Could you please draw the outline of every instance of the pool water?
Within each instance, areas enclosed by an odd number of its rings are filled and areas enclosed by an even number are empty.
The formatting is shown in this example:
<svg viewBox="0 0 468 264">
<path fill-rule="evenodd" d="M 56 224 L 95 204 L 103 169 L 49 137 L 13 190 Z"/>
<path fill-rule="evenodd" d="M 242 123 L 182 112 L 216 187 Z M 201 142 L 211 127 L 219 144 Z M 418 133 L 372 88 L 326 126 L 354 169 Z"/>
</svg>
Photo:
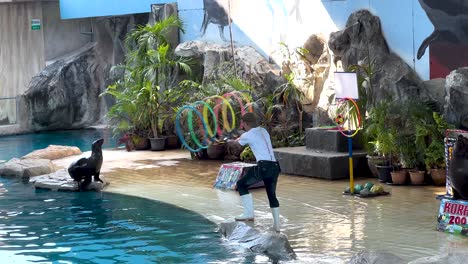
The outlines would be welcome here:
<svg viewBox="0 0 468 264">
<path fill-rule="evenodd" d="M 109 193 L 79 192 L 74 193 L 64 192 L 38 191 L 28 184 L 0 178 L 0 258 L 3 263 L 45 262 L 54 263 L 245 263 L 245 252 L 240 260 L 234 248 L 225 244 L 216 229 L 216 225 L 204 218 L 190 211 L 167 204 L 135 197 Z"/>
<path fill-rule="evenodd" d="M 83 130 L 50 131 L 30 134 L 8 136 L 4 136 L 0 137 L 0 162 L 8 160 L 15 157 L 21 157 L 35 150 L 45 148 L 50 145 L 77 146 L 82 152 L 91 150 L 91 145 L 93 141 L 101 138 L 105 138 L 103 148 L 110 148 L 116 146 L 116 140 L 112 138 L 110 130 L 104 130 L 87 129 Z"/>
</svg>

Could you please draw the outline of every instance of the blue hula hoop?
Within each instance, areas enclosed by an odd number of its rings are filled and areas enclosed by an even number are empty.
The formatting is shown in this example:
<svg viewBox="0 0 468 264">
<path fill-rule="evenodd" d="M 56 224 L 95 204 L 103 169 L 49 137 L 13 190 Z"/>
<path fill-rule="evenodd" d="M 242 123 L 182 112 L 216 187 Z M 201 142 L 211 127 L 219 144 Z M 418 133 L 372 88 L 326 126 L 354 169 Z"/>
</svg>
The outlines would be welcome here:
<svg viewBox="0 0 468 264">
<path fill-rule="evenodd" d="M 183 110 L 188 109 L 195 112 L 202 122 L 204 129 L 206 138 L 209 138 L 206 122 L 203 119 L 203 117 L 201 113 L 192 106 L 186 105 L 182 107 L 181 107 L 177 113 L 176 116 L 176 120 L 175 124 L 176 128 L 176 132 L 180 140 L 182 145 L 192 152 L 198 152 L 204 149 L 208 148 L 208 145 L 204 146 L 201 146 L 196 149 L 193 148 L 189 146 L 184 137 L 181 126 L 180 125 L 180 116 Z M 193 130 L 189 132 L 192 137 Z"/>
</svg>

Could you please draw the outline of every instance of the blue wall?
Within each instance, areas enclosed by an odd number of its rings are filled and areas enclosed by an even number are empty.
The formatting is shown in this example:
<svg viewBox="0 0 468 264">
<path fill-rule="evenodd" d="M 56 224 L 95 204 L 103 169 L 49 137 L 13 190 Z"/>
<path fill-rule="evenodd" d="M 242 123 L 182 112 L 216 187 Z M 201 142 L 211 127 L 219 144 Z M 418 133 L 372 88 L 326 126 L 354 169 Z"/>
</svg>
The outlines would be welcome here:
<svg viewBox="0 0 468 264">
<path fill-rule="evenodd" d="M 417 0 L 267 0 L 231 0 L 231 14 L 233 21 L 232 27 L 234 40 L 238 44 L 252 45 L 264 55 L 273 57 L 279 48 L 279 42 L 284 42 L 291 47 L 300 47 L 310 35 L 320 33 L 327 36 L 332 32 L 343 29 L 350 14 L 355 11 L 363 8 L 368 9 L 376 15 L 380 17 L 383 31 L 391 49 L 405 60 L 409 65 L 415 69 L 422 79 L 429 79 L 429 51 L 420 60 L 416 60 L 416 52 L 422 41 L 433 31 L 433 27 Z M 201 33 L 202 23 L 204 16 L 204 7 L 203 0 L 175 0 L 171 1 L 155 0 L 60 0 L 62 18 L 73 18 L 150 12 L 150 4 L 170 2 L 177 2 L 180 16 L 184 22 L 186 31 L 181 37 L 181 41 L 200 40 L 228 44 L 220 36 L 219 26 L 209 22 L 205 35 Z M 229 26 L 224 26 L 224 39 L 229 40 Z M 227 10 L 227 0 L 215 0 Z"/>
<path fill-rule="evenodd" d="M 176 1 L 160 0 L 60 0 L 60 13 L 62 19 L 67 19 L 89 17 L 91 17 L 131 14 L 142 13 L 147 13 L 151 11 L 151 4 L 158 4 L 163 3 L 174 2 Z"/>
</svg>

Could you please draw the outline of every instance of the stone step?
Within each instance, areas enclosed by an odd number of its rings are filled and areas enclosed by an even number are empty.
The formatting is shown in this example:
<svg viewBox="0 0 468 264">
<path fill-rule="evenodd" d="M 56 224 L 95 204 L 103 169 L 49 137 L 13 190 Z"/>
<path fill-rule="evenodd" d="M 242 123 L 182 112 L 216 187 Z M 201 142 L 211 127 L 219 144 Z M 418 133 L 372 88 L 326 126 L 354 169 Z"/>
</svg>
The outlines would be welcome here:
<svg viewBox="0 0 468 264">
<path fill-rule="evenodd" d="M 307 149 L 314 150 L 336 152 L 348 152 L 348 138 L 343 135 L 337 130 L 331 130 L 320 128 L 305 128 L 305 142 Z M 353 150 L 358 150 L 362 149 L 360 141 L 360 132 L 358 132 L 356 136 L 352 138 Z"/>
<path fill-rule="evenodd" d="M 324 151 L 319 151 L 309 150 L 303 146 L 301 147 L 279 148 L 274 149 L 275 156 L 279 162 L 281 167 L 282 173 L 306 176 L 332 180 L 349 178 L 349 162 L 348 153 L 343 153 Z M 353 164 L 355 177 L 367 177 L 371 175 L 367 164 L 366 152 L 361 150 L 353 153 Z"/>
</svg>

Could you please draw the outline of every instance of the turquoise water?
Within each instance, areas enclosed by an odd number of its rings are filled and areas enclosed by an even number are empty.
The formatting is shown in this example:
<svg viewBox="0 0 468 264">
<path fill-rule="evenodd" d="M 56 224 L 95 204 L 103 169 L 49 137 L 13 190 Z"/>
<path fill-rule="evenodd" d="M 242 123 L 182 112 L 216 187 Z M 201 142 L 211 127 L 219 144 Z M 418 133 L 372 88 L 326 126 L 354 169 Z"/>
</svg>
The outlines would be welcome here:
<svg viewBox="0 0 468 264">
<path fill-rule="evenodd" d="M 109 193 L 83 192 L 59 192 L 36 190 L 32 185 L 10 179 L 0 178 L 0 258 L 3 263 L 177 263 L 259 263 L 254 254 L 236 249 L 225 244 L 217 230 L 217 226 L 196 213 L 164 203 L 141 198 Z M 0 160 L 8 160 L 14 157 L 20 157 L 34 150 L 44 148 L 51 144 L 77 146 L 83 151 L 89 151 L 93 141 L 100 138 L 105 138 L 104 148 L 115 147 L 115 141 L 104 130 L 80 130 L 78 131 L 58 131 L 33 134 L 0 137 Z"/>
<path fill-rule="evenodd" d="M 31 185 L 0 178 L 0 258 L 3 263 L 22 263 L 26 262 L 53 263 L 252 263 L 244 253 L 237 255 L 233 248 L 225 245 L 216 229 L 216 225 L 204 218 L 190 211 L 159 202 L 133 197 L 108 193 L 82 192 L 73 193 L 67 192 L 36 191 Z"/>
<path fill-rule="evenodd" d="M 15 157 L 21 157 L 35 150 L 45 148 L 49 145 L 53 144 L 54 145 L 77 146 L 82 151 L 88 151 L 91 149 L 91 145 L 93 141 L 100 138 L 104 138 L 105 140 L 103 147 L 106 148 L 115 147 L 116 140 L 112 138 L 109 130 L 100 130 L 89 129 L 85 130 L 50 131 L 38 133 L 10 136 L 4 136 L 0 137 L 0 161 L 4 160 L 8 160 Z"/>
</svg>

